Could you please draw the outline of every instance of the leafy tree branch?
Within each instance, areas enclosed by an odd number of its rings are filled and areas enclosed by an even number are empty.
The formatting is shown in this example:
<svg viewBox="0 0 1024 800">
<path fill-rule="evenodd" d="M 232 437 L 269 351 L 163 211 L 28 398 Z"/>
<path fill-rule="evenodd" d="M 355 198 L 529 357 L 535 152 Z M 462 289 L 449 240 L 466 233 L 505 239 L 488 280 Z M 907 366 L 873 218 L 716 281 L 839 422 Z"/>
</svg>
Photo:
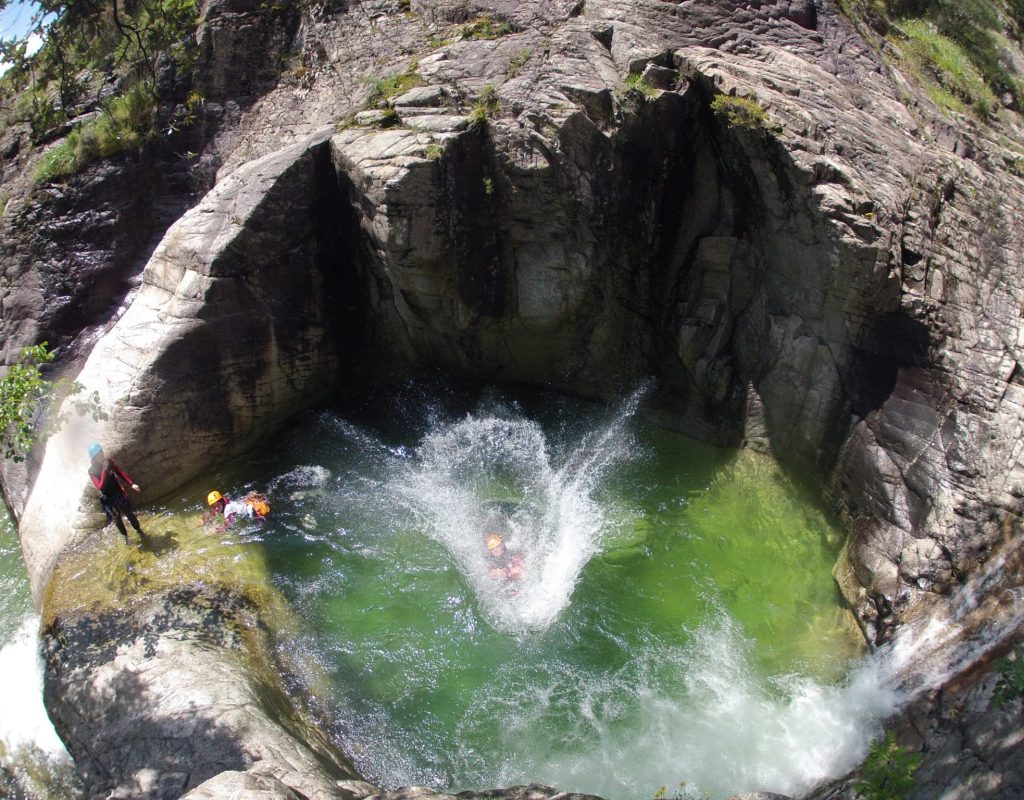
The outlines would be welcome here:
<svg viewBox="0 0 1024 800">
<path fill-rule="evenodd" d="M 80 383 L 62 379 L 50 381 L 43 377 L 41 368 L 54 360 L 54 354 L 48 350 L 47 342 L 22 349 L 17 361 L 9 366 L 0 381 L 0 445 L 4 458 L 18 462 L 23 461 L 34 443 L 43 441 L 58 430 L 67 420 L 67 414 L 63 412 L 46 425 L 40 426 L 38 422 L 41 413 L 50 403 L 80 394 L 84 390 Z M 107 419 L 100 405 L 98 391 L 93 393 L 72 403 L 76 414 L 91 416 L 94 420 Z"/>
</svg>

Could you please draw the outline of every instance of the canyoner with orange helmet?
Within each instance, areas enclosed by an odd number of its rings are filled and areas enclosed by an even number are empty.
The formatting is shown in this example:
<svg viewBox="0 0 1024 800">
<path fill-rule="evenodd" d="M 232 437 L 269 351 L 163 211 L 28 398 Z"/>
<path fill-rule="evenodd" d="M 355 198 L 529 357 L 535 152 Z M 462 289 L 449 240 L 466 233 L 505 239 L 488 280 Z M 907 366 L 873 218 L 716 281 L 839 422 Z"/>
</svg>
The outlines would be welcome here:
<svg viewBox="0 0 1024 800">
<path fill-rule="evenodd" d="M 202 525 L 222 514 L 224 519 L 222 529 L 241 519 L 253 519 L 261 521 L 270 513 L 270 505 L 265 495 L 257 492 L 250 492 L 243 500 L 233 501 L 216 490 L 211 490 L 206 497 L 208 510 L 201 520 Z"/>
<path fill-rule="evenodd" d="M 509 552 L 502 537 L 497 532 L 487 532 L 484 538 L 484 543 L 487 551 L 488 573 L 493 579 L 518 580 L 522 577 L 523 567 L 523 559 L 521 554 L 517 552 Z"/>
</svg>

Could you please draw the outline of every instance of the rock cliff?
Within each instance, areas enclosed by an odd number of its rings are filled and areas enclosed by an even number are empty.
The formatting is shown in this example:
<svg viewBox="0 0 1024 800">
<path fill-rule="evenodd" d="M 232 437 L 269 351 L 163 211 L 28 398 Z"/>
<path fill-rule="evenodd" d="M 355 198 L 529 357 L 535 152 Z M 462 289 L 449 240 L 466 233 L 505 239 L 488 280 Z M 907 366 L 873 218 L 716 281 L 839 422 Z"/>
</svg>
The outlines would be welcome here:
<svg viewBox="0 0 1024 800">
<path fill-rule="evenodd" d="M 170 207 L 185 207 L 198 186 L 210 191 L 163 232 L 173 213 L 145 215 L 143 231 L 126 225 L 125 209 L 137 190 L 130 164 L 98 167 L 41 197 L 24 190 L 5 209 L 5 344 L 60 335 L 86 355 L 78 380 L 101 395 L 110 419 L 66 428 L 48 444 L 21 520 L 23 546 L 37 598 L 61 564 L 89 564 L 88 550 L 71 548 L 96 528 L 80 480 L 84 442 L 98 438 L 154 479 L 146 490 L 155 498 L 346 382 L 426 368 L 477 378 L 543 382 L 606 397 L 653 374 L 659 386 L 651 413 L 667 424 L 715 441 L 753 446 L 816 469 L 852 532 L 838 580 L 872 640 L 882 642 L 903 616 L 924 608 L 970 577 L 1003 540 L 1017 537 L 1023 490 L 1021 339 L 1024 186 L 1012 168 L 1022 154 L 1020 129 L 944 117 L 825 2 L 403 2 L 312 4 L 276 18 L 244 4 L 209 3 L 201 36 L 210 119 L 190 179 Z M 145 785 L 150 796 L 222 796 L 256 789 L 289 758 L 270 746 L 257 758 L 204 766 L 190 779 L 150 758 L 103 766 L 109 786 Z M 65 709 L 99 702 L 102 685 L 131 668 L 100 647 L 88 656 L 94 681 L 72 680 L 72 654 L 50 660 L 51 704 L 65 737 L 83 740 Z M 143 593 L 139 601 L 168 607 L 154 624 L 134 616 L 131 636 L 169 637 L 180 628 L 177 595 Z M 86 263 L 69 278 L 51 267 L 69 262 L 81 224 L 103 218 Z M 742 98 L 765 115 L 752 125 L 731 125 L 715 98 Z M 78 615 L 51 594 L 46 612 L 57 627 Z M 292 61 L 273 79 L 264 62 L 286 52 Z M 106 218 L 95 198 L 120 185 Z M 332 776 L 313 792 L 341 793 Z M 140 286 L 111 317 L 135 279 Z M 88 337 L 114 322 L 93 347 Z"/>
</svg>

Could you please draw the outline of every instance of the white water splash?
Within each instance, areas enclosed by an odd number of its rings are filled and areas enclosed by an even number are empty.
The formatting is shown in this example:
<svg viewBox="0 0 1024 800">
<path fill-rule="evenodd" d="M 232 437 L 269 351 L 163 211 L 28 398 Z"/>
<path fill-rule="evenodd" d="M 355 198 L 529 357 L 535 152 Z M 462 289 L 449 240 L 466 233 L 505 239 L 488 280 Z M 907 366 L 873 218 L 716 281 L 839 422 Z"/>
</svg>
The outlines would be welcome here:
<svg viewBox="0 0 1024 800">
<path fill-rule="evenodd" d="M 459 735 L 439 737 L 438 748 L 457 748 L 450 760 L 483 785 L 508 785 L 538 780 L 569 790 L 614 797 L 651 797 L 660 785 L 685 781 L 690 790 L 720 799 L 743 791 L 769 791 L 798 796 L 860 764 L 885 722 L 922 692 L 941 686 L 1020 626 L 1023 606 L 1019 585 L 1006 591 L 1006 561 L 997 557 L 948 602 L 948 611 L 905 625 L 891 643 L 853 665 L 842 683 L 832 686 L 800 675 L 763 676 L 738 625 L 716 604 L 684 648 L 654 643 L 634 649 L 629 665 L 608 673 L 583 672 L 566 661 L 538 664 L 534 670 L 512 664 L 483 686 L 467 712 Z M 538 425 L 515 415 L 473 414 L 455 423 L 436 423 L 417 448 L 389 445 L 342 420 L 333 425 L 387 476 L 346 488 L 357 495 L 368 488 L 374 507 L 395 525 L 425 533 L 448 550 L 494 626 L 528 643 L 530 632 L 546 628 L 564 612 L 586 563 L 606 546 L 615 516 L 596 492 L 609 469 L 635 456 L 635 448 L 623 429 L 636 404 L 629 404 L 612 422 L 574 445 L 548 440 Z M 396 746 L 391 719 L 381 712 L 378 730 L 366 737 L 384 752 L 377 769 L 395 786 L 414 780 L 445 788 L 446 770 L 423 771 L 441 759 L 407 757 L 425 738 L 420 730 Z M 499 526 L 508 543 L 525 555 L 527 574 L 518 584 L 496 582 L 488 576 L 482 534 Z M 500 720 L 497 755 L 478 752 L 477 720 Z M 548 734 L 552 707 L 574 720 L 575 730 Z M 1003 599 L 993 608 L 994 592 Z"/>
<path fill-rule="evenodd" d="M 50 758 L 65 760 L 69 757 L 53 727 L 42 703 L 43 663 L 38 650 L 38 617 L 33 614 L 25 617 L 15 634 L 0 650 L 0 674 L 4 679 L 3 691 L 0 696 L 0 763 L 9 766 L 17 759 L 19 751 L 29 747 L 39 750 Z"/>
<path fill-rule="evenodd" d="M 582 569 L 601 548 L 610 526 L 609 517 L 593 494 L 609 469 L 632 455 L 633 444 L 624 424 L 635 413 L 643 391 L 637 391 L 608 425 L 586 437 L 557 461 L 539 424 L 527 419 L 469 415 L 457 423 L 439 426 L 428 434 L 391 483 L 390 490 L 414 515 L 425 532 L 449 551 L 477 595 L 495 627 L 510 632 L 542 629 L 550 625 L 568 604 Z M 501 535 L 510 551 L 523 559 L 523 575 L 518 581 L 495 579 L 490 574 L 483 538 L 490 532 Z"/>
</svg>

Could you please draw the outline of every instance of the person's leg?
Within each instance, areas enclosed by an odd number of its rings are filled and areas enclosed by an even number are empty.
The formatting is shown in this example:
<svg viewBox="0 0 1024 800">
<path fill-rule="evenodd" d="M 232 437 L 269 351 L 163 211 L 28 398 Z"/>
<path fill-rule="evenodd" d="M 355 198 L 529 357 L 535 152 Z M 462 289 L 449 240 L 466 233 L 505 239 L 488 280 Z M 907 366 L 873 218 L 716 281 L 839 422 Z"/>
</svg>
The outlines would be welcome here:
<svg viewBox="0 0 1024 800">
<path fill-rule="evenodd" d="M 127 543 L 128 541 L 128 536 L 126 528 L 124 524 L 120 510 L 115 506 L 111 506 L 111 515 L 117 528 Z"/>
<path fill-rule="evenodd" d="M 143 534 L 140 524 L 135 514 L 130 505 L 126 502 L 123 507 L 124 512 L 135 531 L 141 535 Z"/>
</svg>

